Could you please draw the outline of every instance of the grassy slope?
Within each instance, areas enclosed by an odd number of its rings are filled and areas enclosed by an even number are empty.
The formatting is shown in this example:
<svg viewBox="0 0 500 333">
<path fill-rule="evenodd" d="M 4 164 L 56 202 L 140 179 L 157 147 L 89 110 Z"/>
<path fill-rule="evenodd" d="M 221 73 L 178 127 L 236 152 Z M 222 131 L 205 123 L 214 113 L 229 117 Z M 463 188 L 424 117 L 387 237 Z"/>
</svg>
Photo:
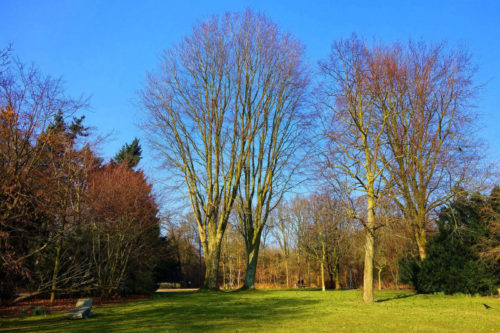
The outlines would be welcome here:
<svg viewBox="0 0 500 333">
<path fill-rule="evenodd" d="M 159 293 L 153 300 L 139 301 L 123 305 L 97 308 L 93 311 L 95 315 L 92 319 L 71 321 L 64 319 L 64 314 L 56 314 L 45 317 L 31 317 L 7 319 L 0 319 L 0 331 L 32 332 L 145 332 L 228 331 L 232 332 L 257 331 L 281 332 L 300 331 L 319 332 L 358 331 L 363 332 L 374 331 L 423 332 L 444 331 L 471 332 L 475 331 L 500 332 L 500 300 L 492 298 L 457 296 L 414 295 L 409 293 L 389 291 L 376 292 L 377 304 L 363 304 L 361 291 L 328 291 L 324 294 L 320 291 L 298 290 L 261 290 L 257 291 L 222 293 L 201 293 L 195 292 Z M 482 303 L 490 305 L 493 309 L 486 310 Z"/>
</svg>

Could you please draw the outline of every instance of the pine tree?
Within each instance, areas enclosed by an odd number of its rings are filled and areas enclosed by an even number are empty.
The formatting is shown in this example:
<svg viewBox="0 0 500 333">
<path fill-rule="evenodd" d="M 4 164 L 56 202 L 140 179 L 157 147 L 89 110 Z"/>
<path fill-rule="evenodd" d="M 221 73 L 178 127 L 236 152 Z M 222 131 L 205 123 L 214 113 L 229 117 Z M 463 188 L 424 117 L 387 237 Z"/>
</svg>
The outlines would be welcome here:
<svg viewBox="0 0 500 333">
<path fill-rule="evenodd" d="M 122 164 L 120 163 L 126 162 L 129 167 L 132 168 L 136 166 L 139 162 L 141 158 L 142 151 L 141 147 L 137 138 L 135 138 L 131 144 L 125 144 L 115 156 L 114 161 L 118 164 Z"/>
</svg>

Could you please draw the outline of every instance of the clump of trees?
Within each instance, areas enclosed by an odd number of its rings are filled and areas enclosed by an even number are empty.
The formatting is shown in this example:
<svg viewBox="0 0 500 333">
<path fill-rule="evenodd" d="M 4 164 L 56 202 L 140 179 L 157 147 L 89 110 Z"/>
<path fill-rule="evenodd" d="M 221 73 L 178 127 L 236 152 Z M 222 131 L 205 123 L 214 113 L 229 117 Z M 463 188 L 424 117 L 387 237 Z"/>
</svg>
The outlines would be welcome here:
<svg viewBox="0 0 500 333">
<path fill-rule="evenodd" d="M 115 160 L 105 163 L 96 156 L 88 140 L 89 131 L 84 125 L 84 117 L 73 117 L 87 106 L 86 100 L 67 98 L 59 80 L 42 75 L 36 67 L 25 65 L 13 57 L 10 49 L 0 52 L 0 175 L 0 300 L 10 302 L 37 295 L 50 295 L 52 301 L 57 295 L 96 294 L 106 297 L 134 292 L 153 292 L 163 277 L 157 267 L 175 259 L 160 231 L 158 207 L 150 185 L 142 171 L 132 169 L 139 163 L 141 150 L 137 139 L 122 149 Z"/>
<path fill-rule="evenodd" d="M 310 89 L 312 77 L 301 42 L 281 29 L 265 15 L 248 11 L 213 17 L 195 26 L 191 34 L 163 54 L 159 69 L 148 74 L 145 87 L 140 93 L 148 138 L 168 171 L 168 177 L 189 201 L 190 211 L 171 212 L 162 217 L 150 184 L 138 166 L 143 152 L 137 138 L 125 146 L 106 164 L 93 151 L 83 117 L 77 117 L 87 105 L 87 100 L 67 98 L 59 80 L 53 79 L 11 57 L 9 48 L 0 52 L 0 287 L 2 300 L 24 293 L 21 297 L 83 293 L 94 293 L 107 297 L 118 294 L 152 292 L 160 281 L 213 290 L 223 287 L 248 289 L 266 285 L 292 287 L 296 284 L 325 288 L 364 288 L 363 301 L 372 302 L 374 285 L 399 288 L 400 281 L 411 284 L 418 292 L 444 291 L 490 294 L 499 286 L 500 218 L 498 188 L 485 197 L 487 174 L 480 172 L 481 157 L 473 131 L 476 115 L 471 104 L 478 90 L 474 83 L 475 69 L 467 52 L 440 44 L 417 42 L 370 45 L 356 36 L 333 43 L 330 55 L 319 63 L 315 89 Z M 309 194 L 292 198 L 288 193 L 297 184 Z"/>
<path fill-rule="evenodd" d="M 433 228 L 431 215 L 458 193 L 458 188 L 476 188 L 481 179 L 477 173 L 477 144 L 470 133 L 475 115 L 471 108 L 471 102 L 477 90 L 472 81 L 475 68 L 470 61 L 470 56 L 462 50 L 449 50 L 443 45 L 429 45 L 422 42 L 416 43 L 368 46 L 365 41 L 354 36 L 349 39 L 334 43 L 329 58 L 319 63 L 322 80 L 318 88 L 318 108 L 321 113 L 324 126 L 323 134 L 327 141 L 323 160 L 327 170 L 326 176 L 332 178 L 337 190 L 343 193 L 352 217 L 360 221 L 364 228 L 366 237 L 365 249 L 364 301 L 373 301 L 373 274 L 377 232 L 385 225 L 377 223 L 377 215 L 382 214 L 381 202 L 390 199 L 399 209 L 412 231 L 421 262 L 426 258 L 427 244 L 427 232 Z M 352 203 L 360 198 L 366 202 L 366 208 L 360 212 Z"/>
<path fill-rule="evenodd" d="M 291 287 L 291 266 L 295 251 L 296 277 L 301 281 L 306 263 L 309 277 L 311 265 L 320 269 L 321 285 L 325 289 L 325 273 L 340 288 L 341 270 L 349 273 L 349 286 L 353 285 L 353 271 L 358 278 L 362 269 L 364 300 L 372 303 L 375 274 L 380 288 L 385 274 L 397 287 L 399 279 L 399 259 L 409 252 L 413 254 L 417 251 L 419 265 L 425 261 L 429 248 L 429 235 L 437 231 L 437 214 L 447 203 L 470 190 L 480 190 L 484 180 L 479 171 L 478 145 L 472 134 L 475 116 L 472 105 L 477 89 L 473 82 L 475 68 L 468 53 L 460 49 L 452 50 L 445 45 L 420 42 L 369 45 L 357 36 L 335 42 L 328 57 L 319 63 L 318 83 L 313 96 L 308 93 L 309 73 L 303 62 L 302 46 L 292 37 L 284 33 L 268 18 L 249 10 L 241 14 L 229 14 L 198 24 L 191 35 L 165 53 L 159 70 L 149 74 L 147 85 L 141 95 L 147 118 L 145 126 L 154 147 L 178 178 L 191 205 L 193 219 L 196 224 L 206 270 L 204 288 L 218 289 L 220 276 L 219 267 L 236 256 L 221 255 L 223 250 L 235 245 L 225 237 L 228 228 L 239 232 L 246 255 L 237 262 L 246 262 L 244 288 L 253 288 L 258 279 L 259 253 L 267 249 L 261 242 L 270 234 L 273 257 L 264 259 L 278 263 L 273 279 Z M 316 182 L 323 190 L 309 197 L 283 202 L 286 193 L 295 182 L 298 164 L 314 170 Z M 309 148 L 306 160 L 301 160 L 299 148 Z M 486 255 L 494 256 L 498 248 L 492 247 Z M 305 105 L 309 105 L 310 113 L 302 113 Z"/>
</svg>

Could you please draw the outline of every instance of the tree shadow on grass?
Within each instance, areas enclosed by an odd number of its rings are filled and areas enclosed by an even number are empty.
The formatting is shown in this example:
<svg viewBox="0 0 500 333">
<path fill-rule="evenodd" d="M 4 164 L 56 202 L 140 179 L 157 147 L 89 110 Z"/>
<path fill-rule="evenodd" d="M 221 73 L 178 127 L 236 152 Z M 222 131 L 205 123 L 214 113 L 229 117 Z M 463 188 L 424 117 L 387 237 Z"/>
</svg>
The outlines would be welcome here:
<svg viewBox="0 0 500 333">
<path fill-rule="evenodd" d="M 279 297 L 245 298 L 243 294 L 234 294 L 230 297 L 209 297 L 196 304 L 172 304 L 169 309 L 159 308 L 152 311 L 148 310 L 137 313 L 143 323 L 152 325 L 156 328 L 161 328 L 176 331 L 233 331 L 250 326 L 255 327 L 256 323 L 267 328 L 274 323 L 285 323 L 290 319 L 308 315 L 306 311 L 302 311 L 305 307 L 313 305 L 319 301 L 292 297 Z"/>
<path fill-rule="evenodd" d="M 385 302 L 393 300 L 402 299 L 416 296 L 416 294 L 400 294 L 393 297 L 386 298 L 377 300 L 374 302 L 378 303 Z"/>
<path fill-rule="evenodd" d="M 236 293 L 179 293 L 159 297 L 149 301 L 132 303 L 122 306 L 97 308 L 92 318 L 81 320 L 66 320 L 64 315 L 35 319 L 20 319 L 0 326 L 0 332 L 5 329 L 14 332 L 131 332 L 184 331 L 236 331 L 246 327 L 280 327 L 291 319 L 305 318 L 311 315 L 311 308 L 319 301 L 300 297 L 276 297 L 263 291 L 259 297 L 254 296 L 259 293 L 252 292 L 247 296 L 244 292 Z"/>
</svg>

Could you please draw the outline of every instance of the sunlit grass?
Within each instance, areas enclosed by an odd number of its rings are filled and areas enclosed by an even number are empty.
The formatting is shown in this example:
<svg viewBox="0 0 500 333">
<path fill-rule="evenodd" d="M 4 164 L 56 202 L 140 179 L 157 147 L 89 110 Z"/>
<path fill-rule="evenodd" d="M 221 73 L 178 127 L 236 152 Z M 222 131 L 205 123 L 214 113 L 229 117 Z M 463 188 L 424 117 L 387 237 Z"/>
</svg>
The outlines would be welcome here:
<svg viewBox="0 0 500 333">
<path fill-rule="evenodd" d="M 191 331 L 208 332 L 244 332 L 248 331 L 267 332 L 337 332 L 341 331 L 372 332 L 384 331 L 391 332 L 426 332 L 445 331 L 468 332 L 482 331 L 487 332 L 500 332 L 500 300 L 492 297 L 481 297 L 430 295 L 415 295 L 409 292 L 384 291 L 375 293 L 377 302 L 373 304 L 363 304 L 361 291 L 330 291 L 324 292 L 313 290 L 261 290 L 240 292 L 171 292 L 157 293 L 153 299 L 120 305 L 94 308 L 94 317 L 90 319 L 73 321 L 65 319 L 65 314 L 55 314 L 46 316 L 13 318 L 0 320 L 0 331 L 27 332 L 187 332 Z M 490 305 L 492 309 L 486 309 L 482 303 Z"/>
</svg>

